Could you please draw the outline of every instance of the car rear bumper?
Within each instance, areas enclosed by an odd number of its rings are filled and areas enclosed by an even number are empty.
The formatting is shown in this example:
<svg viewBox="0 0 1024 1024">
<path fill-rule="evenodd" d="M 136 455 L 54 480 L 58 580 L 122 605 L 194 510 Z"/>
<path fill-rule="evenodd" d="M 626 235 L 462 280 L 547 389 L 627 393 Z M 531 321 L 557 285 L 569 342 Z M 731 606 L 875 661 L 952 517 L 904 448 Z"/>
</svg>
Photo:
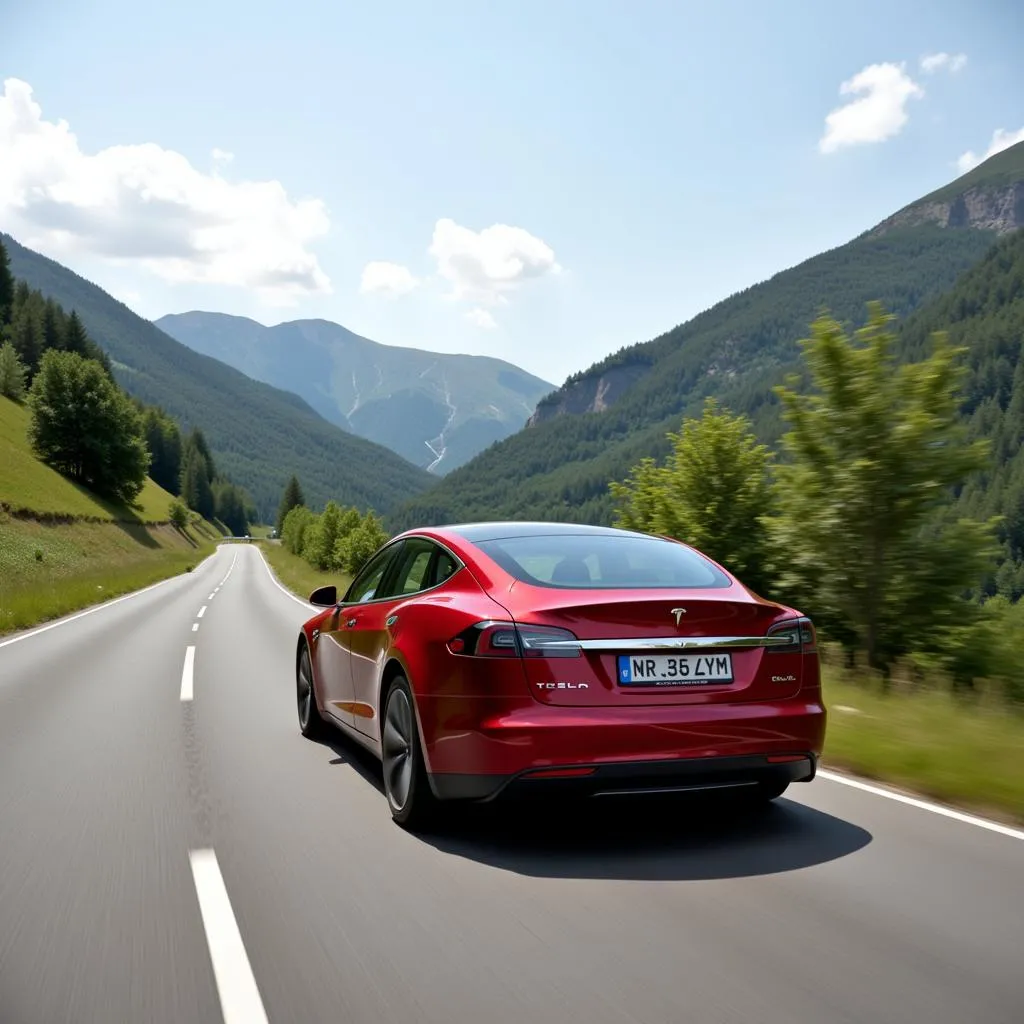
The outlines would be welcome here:
<svg viewBox="0 0 1024 1024">
<path fill-rule="evenodd" d="M 441 799 L 489 800 L 501 795 L 557 793 L 602 794 L 745 787 L 764 781 L 810 781 L 814 777 L 825 734 L 826 712 L 819 700 L 796 699 L 750 704 L 641 707 L 628 709 L 541 707 L 534 703 L 487 716 L 472 724 L 467 709 L 443 721 L 424 722 L 429 780 L 434 793 Z M 430 720 L 430 698 L 419 710 Z M 449 699 L 445 710 L 455 711 Z"/>
<path fill-rule="evenodd" d="M 528 770 L 515 775 L 436 773 L 429 775 L 431 787 L 438 798 L 445 800 L 467 800 L 485 802 L 497 799 L 571 798 L 749 789 L 765 783 L 811 781 L 816 774 L 817 754 L 805 752 L 781 763 L 762 756 L 699 758 L 679 758 L 665 761 L 609 762 L 586 766 L 577 765 Z"/>
</svg>

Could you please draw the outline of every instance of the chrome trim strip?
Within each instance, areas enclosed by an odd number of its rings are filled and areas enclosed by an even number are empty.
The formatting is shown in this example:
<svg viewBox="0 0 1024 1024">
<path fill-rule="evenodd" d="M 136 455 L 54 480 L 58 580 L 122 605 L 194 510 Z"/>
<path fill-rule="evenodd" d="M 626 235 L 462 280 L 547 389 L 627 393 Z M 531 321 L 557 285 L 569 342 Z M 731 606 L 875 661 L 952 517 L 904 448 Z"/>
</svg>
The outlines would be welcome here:
<svg viewBox="0 0 1024 1024">
<path fill-rule="evenodd" d="M 538 649 L 551 648 L 579 648 L 596 651 L 674 650 L 685 649 L 714 649 L 737 648 L 743 649 L 793 646 L 792 635 L 752 636 L 682 637 L 599 639 L 568 641 L 551 641 L 538 645 Z"/>
</svg>

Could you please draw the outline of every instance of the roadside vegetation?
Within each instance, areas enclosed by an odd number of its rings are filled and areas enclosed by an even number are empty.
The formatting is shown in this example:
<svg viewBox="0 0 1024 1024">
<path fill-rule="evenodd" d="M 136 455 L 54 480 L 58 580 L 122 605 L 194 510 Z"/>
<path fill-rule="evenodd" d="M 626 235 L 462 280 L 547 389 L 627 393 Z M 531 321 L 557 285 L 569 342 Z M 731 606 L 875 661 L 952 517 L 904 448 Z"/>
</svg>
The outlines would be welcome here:
<svg viewBox="0 0 1024 1024">
<path fill-rule="evenodd" d="M 1017 763 L 1024 746 L 1024 607 L 1014 599 L 1020 551 L 1002 516 L 970 517 L 958 500 L 966 487 L 993 466 L 991 441 L 972 435 L 961 415 L 967 349 L 953 346 L 943 331 L 931 336 L 931 352 L 916 362 L 896 360 L 893 318 L 878 304 L 872 304 L 866 325 L 850 336 L 837 321 L 823 314 L 803 342 L 804 373 L 777 389 L 788 430 L 777 453 L 757 443 L 749 421 L 708 400 L 702 416 L 669 435 L 671 453 L 663 463 L 642 459 L 625 480 L 610 484 L 618 525 L 670 535 L 701 548 L 765 596 L 797 607 L 815 620 L 823 650 L 828 703 L 856 709 L 832 713 L 824 758 L 871 776 L 1024 819 L 1024 778 Z M 1009 582 L 1006 588 L 986 586 L 997 577 Z"/>
<path fill-rule="evenodd" d="M 336 585 L 339 595 L 344 593 L 351 581 L 351 575 L 339 570 L 320 570 L 311 565 L 305 558 L 290 551 L 280 541 L 267 539 L 258 541 L 260 548 L 281 583 L 298 596 L 306 600 L 316 588 L 327 585 Z"/>
<path fill-rule="evenodd" d="M 195 429 L 183 440 L 178 425 L 158 409 L 131 399 L 115 381 L 108 358 L 87 334 L 79 318 L 11 277 L 5 250 L 0 243 L 0 633 L 31 626 L 188 570 L 213 550 L 228 521 L 245 530 L 247 496 L 216 472 L 201 430 Z"/>
</svg>

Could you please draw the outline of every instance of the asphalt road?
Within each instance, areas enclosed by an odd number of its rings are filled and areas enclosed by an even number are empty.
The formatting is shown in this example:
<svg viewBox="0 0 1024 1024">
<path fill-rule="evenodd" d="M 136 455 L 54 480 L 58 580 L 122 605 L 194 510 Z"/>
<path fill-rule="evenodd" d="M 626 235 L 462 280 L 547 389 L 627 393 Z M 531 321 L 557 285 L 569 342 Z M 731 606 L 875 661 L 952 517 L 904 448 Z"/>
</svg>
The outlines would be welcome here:
<svg viewBox="0 0 1024 1024">
<path fill-rule="evenodd" d="M 405 833 L 391 822 L 375 764 L 342 739 L 328 746 L 305 741 L 297 732 L 292 669 L 296 628 L 310 611 L 278 588 L 254 546 L 226 546 L 194 572 L 22 639 L 0 641 L 0 1024 L 244 1024 L 379 1024 L 424 1022 L 678 1024 L 683 1022 L 1017 1024 L 1024 1020 L 1024 836 L 994 832 L 821 777 L 752 819 L 720 807 L 674 803 L 557 816 L 472 814 L 430 841 Z M 188 646 L 194 647 L 191 684 L 184 671 Z"/>
</svg>

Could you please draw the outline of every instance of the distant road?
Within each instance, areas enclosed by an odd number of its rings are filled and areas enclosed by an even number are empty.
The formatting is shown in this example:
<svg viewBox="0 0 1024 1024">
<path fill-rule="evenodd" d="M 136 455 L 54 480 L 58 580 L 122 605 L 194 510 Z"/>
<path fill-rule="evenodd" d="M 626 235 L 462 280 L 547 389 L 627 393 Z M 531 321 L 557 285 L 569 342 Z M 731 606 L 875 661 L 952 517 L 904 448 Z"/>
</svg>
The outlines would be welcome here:
<svg viewBox="0 0 1024 1024">
<path fill-rule="evenodd" d="M 1024 841 L 821 778 L 752 819 L 675 803 L 657 825 L 647 806 L 559 816 L 474 814 L 428 842 L 392 824 L 374 764 L 341 739 L 327 747 L 299 737 L 294 703 L 293 654 L 297 625 L 311 612 L 274 583 L 255 545 L 227 545 L 191 573 L 38 633 L 0 641 L 0 1023 L 8 1024 L 411 1024 L 737 1024 L 1020 1024 L 1024 1019 Z"/>
</svg>

